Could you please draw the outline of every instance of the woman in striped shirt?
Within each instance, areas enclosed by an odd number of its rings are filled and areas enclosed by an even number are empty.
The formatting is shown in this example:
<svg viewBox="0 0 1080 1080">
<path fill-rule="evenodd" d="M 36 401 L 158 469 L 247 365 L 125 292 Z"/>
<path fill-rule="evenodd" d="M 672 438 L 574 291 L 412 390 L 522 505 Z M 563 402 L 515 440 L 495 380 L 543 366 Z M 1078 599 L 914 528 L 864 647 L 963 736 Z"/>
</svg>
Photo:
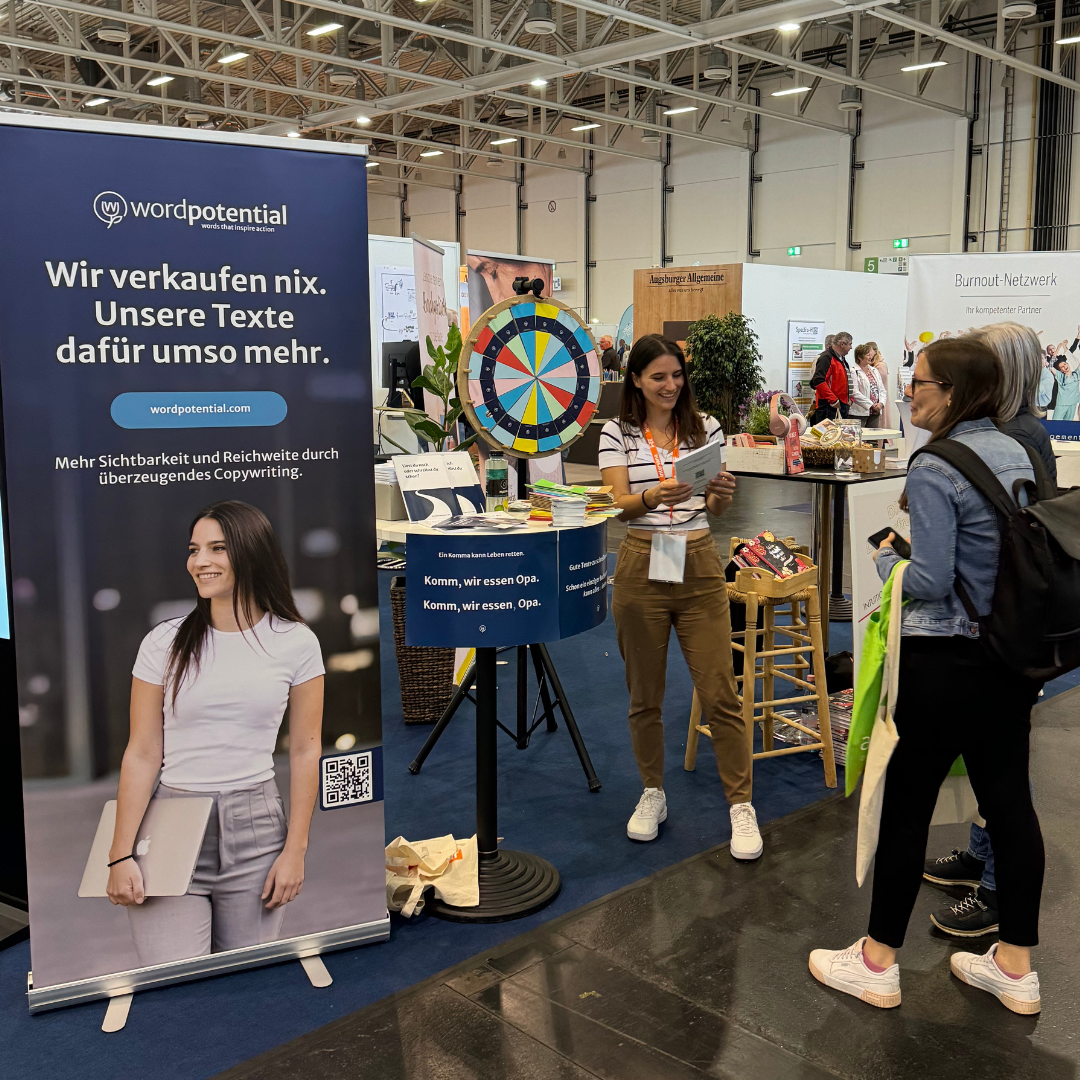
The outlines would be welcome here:
<svg viewBox="0 0 1080 1080">
<path fill-rule="evenodd" d="M 634 752 L 645 789 L 626 830 L 630 839 L 652 841 L 668 814 L 663 782 L 664 736 L 662 714 L 668 642 L 673 625 L 712 735 L 720 776 L 729 803 L 732 827 L 731 854 L 739 859 L 756 859 L 763 846 L 751 800 L 752 764 L 750 747 L 737 696 L 730 643 L 730 621 L 724 572 L 708 526 L 707 514 L 721 515 L 731 503 L 736 479 L 723 470 L 710 480 L 704 495 L 694 495 L 692 487 L 674 479 L 677 456 L 712 442 L 723 444 L 725 438 L 716 419 L 699 413 L 687 379 L 685 357 L 677 344 L 658 335 L 640 337 L 629 354 L 619 418 L 605 424 L 600 438 L 599 465 L 625 520 L 631 523 L 617 558 L 612 607 L 630 695 L 629 721 Z"/>
</svg>

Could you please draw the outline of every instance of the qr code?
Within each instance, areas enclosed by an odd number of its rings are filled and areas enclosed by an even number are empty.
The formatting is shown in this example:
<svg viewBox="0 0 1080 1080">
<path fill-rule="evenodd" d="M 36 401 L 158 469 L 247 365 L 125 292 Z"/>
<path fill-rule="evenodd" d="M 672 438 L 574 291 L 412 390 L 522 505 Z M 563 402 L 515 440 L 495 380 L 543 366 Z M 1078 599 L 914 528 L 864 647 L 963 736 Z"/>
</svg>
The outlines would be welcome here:
<svg viewBox="0 0 1080 1080">
<path fill-rule="evenodd" d="M 373 764 L 371 751 L 342 754 L 321 758 L 321 803 L 323 809 L 333 809 L 373 801 Z"/>
</svg>

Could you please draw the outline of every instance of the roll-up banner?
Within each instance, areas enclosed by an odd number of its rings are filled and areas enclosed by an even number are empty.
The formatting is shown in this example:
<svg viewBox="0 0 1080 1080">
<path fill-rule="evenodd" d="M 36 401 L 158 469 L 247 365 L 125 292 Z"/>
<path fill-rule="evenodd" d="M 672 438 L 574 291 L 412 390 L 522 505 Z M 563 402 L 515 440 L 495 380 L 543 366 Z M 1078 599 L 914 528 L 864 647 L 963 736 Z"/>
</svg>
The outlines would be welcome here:
<svg viewBox="0 0 1080 1080">
<path fill-rule="evenodd" d="M 906 327 L 906 365 L 911 366 L 920 346 L 996 322 L 1013 321 L 1033 328 L 1041 339 L 1044 361 L 1037 401 L 1038 410 L 1052 438 L 1073 441 L 1080 441 L 1080 329 L 1076 298 L 1080 285 L 1080 252 L 1018 252 L 993 254 L 917 255 L 910 258 Z"/>
<path fill-rule="evenodd" d="M 31 927 L 32 1011 L 387 937 L 373 489 L 365 167 L 356 147 L 7 115 L 0 122 L 0 380 L 12 625 L 17 680 Z"/>
</svg>

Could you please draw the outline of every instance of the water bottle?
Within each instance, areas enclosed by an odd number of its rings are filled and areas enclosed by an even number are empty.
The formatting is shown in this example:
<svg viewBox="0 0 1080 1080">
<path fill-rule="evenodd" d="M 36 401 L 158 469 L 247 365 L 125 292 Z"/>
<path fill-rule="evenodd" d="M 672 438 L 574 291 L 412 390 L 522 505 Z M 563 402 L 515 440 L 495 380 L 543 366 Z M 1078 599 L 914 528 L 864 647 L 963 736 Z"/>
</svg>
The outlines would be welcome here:
<svg viewBox="0 0 1080 1080">
<path fill-rule="evenodd" d="M 488 512 L 505 509 L 508 496 L 508 464 L 502 451 L 491 450 L 485 467 L 486 508 Z"/>
</svg>

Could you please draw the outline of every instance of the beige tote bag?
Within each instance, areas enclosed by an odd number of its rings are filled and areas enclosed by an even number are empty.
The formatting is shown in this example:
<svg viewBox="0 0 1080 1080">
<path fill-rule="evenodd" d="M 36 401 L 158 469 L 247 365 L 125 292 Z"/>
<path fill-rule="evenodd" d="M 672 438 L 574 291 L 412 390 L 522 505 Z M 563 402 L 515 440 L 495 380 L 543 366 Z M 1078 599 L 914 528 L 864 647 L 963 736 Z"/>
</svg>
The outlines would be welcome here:
<svg viewBox="0 0 1080 1080">
<path fill-rule="evenodd" d="M 872 731 L 863 774 L 859 813 L 856 870 L 857 885 L 861 887 L 876 853 L 885 785 L 886 770 L 899 739 L 894 719 L 895 705 L 898 690 L 901 635 L 902 576 L 907 564 L 902 562 L 896 569 L 892 589 L 893 602 L 887 637 L 885 662 L 878 711 Z"/>
</svg>

